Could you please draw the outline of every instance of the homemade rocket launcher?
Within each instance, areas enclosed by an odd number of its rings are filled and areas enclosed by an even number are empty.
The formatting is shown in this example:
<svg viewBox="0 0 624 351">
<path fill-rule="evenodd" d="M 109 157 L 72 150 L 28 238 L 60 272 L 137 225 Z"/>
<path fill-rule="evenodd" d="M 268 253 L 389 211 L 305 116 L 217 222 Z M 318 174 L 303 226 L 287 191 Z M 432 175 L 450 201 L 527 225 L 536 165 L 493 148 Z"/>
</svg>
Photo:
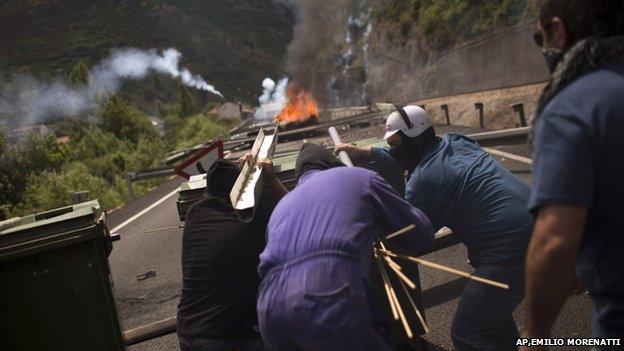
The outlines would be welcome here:
<svg viewBox="0 0 624 351">
<path fill-rule="evenodd" d="M 261 128 L 252 147 L 251 152 L 252 157 L 250 161 L 245 163 L 231 191 L 230 196 L 231 203 L 241 221 L 245 222 L 249 222 L 254 218 L 256 206 L 258 202 L 263 189 L 262 174 L 262 170 L 257 165 L 258 161 L 265 158 L 272 158 L 277 144 L 278 134 L 278 128 L 275 128 L 273 135 L 266 135 L 263 128 Z"/>
</svg>

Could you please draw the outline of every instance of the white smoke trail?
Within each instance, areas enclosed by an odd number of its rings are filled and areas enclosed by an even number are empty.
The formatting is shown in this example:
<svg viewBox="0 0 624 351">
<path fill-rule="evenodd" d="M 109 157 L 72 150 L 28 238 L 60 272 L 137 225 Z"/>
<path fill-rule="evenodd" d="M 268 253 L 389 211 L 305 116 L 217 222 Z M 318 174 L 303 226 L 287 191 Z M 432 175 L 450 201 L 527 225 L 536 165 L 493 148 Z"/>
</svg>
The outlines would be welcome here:
<svg viewBox="0 0 624 351">
<path fill-rule="evenodd" d="M 282 78 L 278 83 L 272 96 L 272 100 L 271 101 L 280 105 L 283 107 L 284 106 L 288 103 L 288 99 L 286 95 L 286 89 L 289 82 L 289 78 Z"/>
<path fill-rule="evenodd" d="M 264 104 L 269 103 L 271 99 L 271 95 L 272 95 L 275 89 L 276 84 L 273 80 L 269 78 L 265 78 L 262 83 L 263 89 L 264 87 L 263 94 L 259 97 L 259 101 L 261 105 Z"/>
<path fill-rule="evenodd" d="M 192 74 L 188 69 L 179 67 L 179 62 L 182 56 L 180 52 L 172 48 L 166 50 L 159 54 L 157 50 L 143 50 L 132 48 L 113 50 L 110 56 L 89 71 L 89 82 L 87 86 L 74 88 L 68 85 L 62 80 L 57 78 L 50 82 L 43 82 L 28 76 L 18 76 L 9 84 L 0 84 L 0 119 L 14 125 L 25 125 L 38 123 L 54 117 L 69 116 L 77 116 L 91 111 L 95 109 L 101 97 L 111 95 L 120 90 L 124 80 L 136 80 L 141 79 L 153 72 L 165 74 L 177 79 L 187 86 L 210 92 L 223 98 L 222 94 L 200 76 Z"/>
<path fill-rule="evenodd" d="M 277 84 L 270 78 L 265 78 L 262 83 L 263 89 L 263 93 L 259 98 L 260 107 L 256 111 L 254 115 L 254 119 L 259 120 L 264 120 L 273 118 L 285 107 L 288 102 L 288 99 L 286 95 L 286 88 L 289 82 L 289 78 L 283 78 L 279 80 Z"/>
</svg>

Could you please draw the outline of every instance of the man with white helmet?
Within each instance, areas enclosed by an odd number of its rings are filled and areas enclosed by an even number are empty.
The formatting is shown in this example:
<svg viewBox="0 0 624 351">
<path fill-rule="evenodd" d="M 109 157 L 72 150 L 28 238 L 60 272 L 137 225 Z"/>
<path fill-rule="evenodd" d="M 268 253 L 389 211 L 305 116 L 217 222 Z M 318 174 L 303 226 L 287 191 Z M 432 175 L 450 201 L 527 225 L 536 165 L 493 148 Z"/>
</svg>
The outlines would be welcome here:
<svg viewBox="0 0 624 351">
<path fill-rule="evenodd" d="M 499 351 L 514 350 L 518 332 L 512 313 L 524 297 L 524 260 L 532 228 L 532 218 L 526 210 L 530 190 L 526 184 L 499 164 L 474 141 L 464 136 L 452 134 L 438 137 L 426 112 L 418 106 L 406 106 L 391 113 L 386 122 L 384 138 L 391 148 L 363 148 L 348 144 L 336 145 L 335 152 L 345 151 L 355 160 L 374 160 L 384 168 L 410 172 L 406 187 L 406 200 L 429 216 L 435 231 L 445 226 L 450 228 L 466 245 L 470 262 L 476 269 L 475 274 L 510 284 L 508 291 L 469 281 L 464 289 L 451 329 L 452 340 L 457 350 L 495 350 Z"/>
</svg>

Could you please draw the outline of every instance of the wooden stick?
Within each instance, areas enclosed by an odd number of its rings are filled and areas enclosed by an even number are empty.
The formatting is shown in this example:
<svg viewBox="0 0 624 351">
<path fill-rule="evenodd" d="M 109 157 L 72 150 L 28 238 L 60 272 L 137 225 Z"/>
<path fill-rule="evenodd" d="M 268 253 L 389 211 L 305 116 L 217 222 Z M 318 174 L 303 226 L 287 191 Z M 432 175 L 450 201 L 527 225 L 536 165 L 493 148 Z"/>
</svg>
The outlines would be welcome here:
<svg viewBox="0 0 624 351">
<path fill-rule="evenodd" d="M 420 311 L 415 304 L 409 292 L 403 283 L 404 282 L 400 282 L 404 292 L 407 296 L 410 303 L 416 314 L 425 333 L 429 333 L 429 328 L 424 319 Z"/>
<path fill-rule="evenodd" d="M 476 281 L 499 288 L 504 289 L 509 289 L 509 285 L 484 278 L 465 272 L 449 267 L 410 256 L 398 254 L 385 250 L 381 249 L 377 249 L 377 251 L 385 255 L 392 257 L 399 258 L 407 260 L 418 263 L 424 266 L 443 271 L 464 277 Z"/>
<path fill-rule="evenodd" d="M 388 260 L 388 264 L 391 269 L 395 272 L 397 276 L 409 286 L 412 290 L 416 289 L 416 286 L 413 281 L 412 281 L 399 270 L 395 268 L 392 264 L 397 264 L 390 260 Z"/>
<path fill-rule="evenodd" d="M 398 300 L 398 298 L 391 284 L 389 284 L 389 287 L 391 295 L 394 300 L 395 306 L 399 315 L 402 324 L 409 340 L 413 338 L 413 333 L 408 323 L 402 308 Z M 380 270 L 385 277 L 385 279 L 389 282 L 389 279 L 386 272 L 382 262 L 379 256 L 377 259 L 380 266 Z"/>
<path fill-rule="evenodd" d="M 412 224 L 402 229 L 390 234 L 386 237 L 387 240 L 392 239 L 408 232 L 416 228 L 416 224 Z"/>
<path fill-rule="evenodd" d="M 392 266 L 400 271 L 402 271 L 402 267 L 387 256 L 384 256 L 384 257 L 389 265 Z M 383 250 L 387 250 L 385 246 L 379 237 L 378 238 L 378 244 Z"/>
<path fill-rule="evenodd" d="M 389 279 L 384 274 L 383 268 L 381 264 L 381 261 L 378 255 L 375 252 L 375 257 L 378 264 L 378 265 L 383 282 L 384 286 L 390 306 L 392 311 L 393 317 L 395 320 L 399 320 L 399 316 L 396 308 L 394 304 L 394 300 L 391 293 Z"/>
<path fill-rule="evenodd" d="M 402 272 L 402 268 L 388 256 L 384 255 L 384 258 L 388 264 L 389 267 L 394 271 L 396 275 L 408 285 L 412 290 L 416 289 L 416 284 L 411 280 Z M 379 243 L 383 250 L 386 250 L 385 245 L 380 240 Z"/>
<path fill-rule="evenodd" d="M 389 266 L 391 266 L 393 269 L 394 270 L 402 271 L 402 267 L 388 257 L 386 256 L 384 256 Z"/>
</svg>

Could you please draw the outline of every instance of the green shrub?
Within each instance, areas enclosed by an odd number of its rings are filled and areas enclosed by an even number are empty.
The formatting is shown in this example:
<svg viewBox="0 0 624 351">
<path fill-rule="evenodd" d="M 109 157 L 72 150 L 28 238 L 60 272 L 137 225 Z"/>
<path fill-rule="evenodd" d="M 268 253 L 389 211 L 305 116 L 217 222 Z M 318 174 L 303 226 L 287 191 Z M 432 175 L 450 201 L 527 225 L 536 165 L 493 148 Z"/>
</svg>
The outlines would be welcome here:
<svg viewBox="0 0 624 351">
<path fill-rule="evenodd" d="M 213 115 L 205 115 L 199 114 L 186 118 L 182 126 L 175 134 L 175 139 L 177 140 L 176 147 L 178 149 L 188 148 L 211 140 L 217 138 L 223 138 L 227 136 L 229 127 L 232 122 L 220 121 Z"/>
<path fill-rule="evenodd" d="M 157 136 L 157 132 L 153 127 L 147 116 L 118 96 L 113 96 L 104 103 L 100 113 L 100 125 L 103 130 L 113 133 L 119 139 L 137 144 L 141 136 Z"/>
<path fill-rule="evenodd" d="M 440 50 L 497 28 L 514 24 L 520 21 L 534 16 L 533 2 L 526 0 L 486 0 L 482 1 L 466 0 L 389 0 L 374 6 L 373 16 L 378 23 L 383 23 L 390 27 L 395 26 L 404 39 L 415 37 L 426 47 L 432 50 Z"/>
<path fill-rule="evenodd" d="M 88 191 L 90 199 L 98 199 L 102 206 L 109 209 L 119 206 L 124 202 L 123 196 L 106 181 L 92 174 L 86 165 L 79 162 L 67 163 L 60 171 L 46 171 L 38 174 L 34 174 L 29 177 L 27 186 L 25 191 L 23 205 L 20 206 L 23 213 L 31 213 L 59 207 L 66 206 L 72 203 L 72 194 L 79 191 Z"/>
</svg>

